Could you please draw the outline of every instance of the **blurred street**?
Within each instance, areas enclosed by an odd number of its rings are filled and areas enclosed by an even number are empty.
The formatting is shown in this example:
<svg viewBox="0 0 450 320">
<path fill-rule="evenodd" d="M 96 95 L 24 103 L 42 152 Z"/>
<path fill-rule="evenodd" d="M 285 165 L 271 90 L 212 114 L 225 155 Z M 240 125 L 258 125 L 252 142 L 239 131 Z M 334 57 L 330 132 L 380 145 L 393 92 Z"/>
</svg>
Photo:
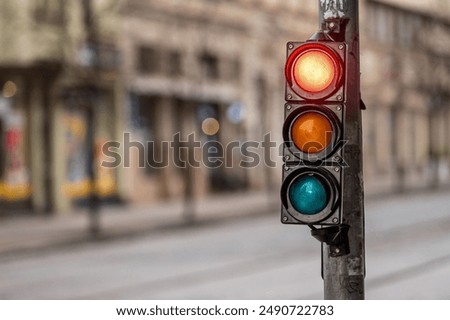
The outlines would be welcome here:
<svg viewBox="0 0 450 320">
<path fill-rule="evenodd" d="M 172 228 L 162 227 L 136 236 L 115 238 L 104 241 L 83 242 L 43 251 L 5 255 L 0 258 L 0 299 L 321 299 L 323 294 L 320 272 L 320 244 L 309 235 L 308 227 L 280 225 L 278 211 L 263 215 L 246 215 L 238 218 L 238 212 L 220 223 L 214 220 Z M 450 239 L 449 190 L 430 193 L 416 193 L 377 199 L 369 199 L 366 206 L 367 258 L 366 299 L 450 299 Z"/>
</svg>

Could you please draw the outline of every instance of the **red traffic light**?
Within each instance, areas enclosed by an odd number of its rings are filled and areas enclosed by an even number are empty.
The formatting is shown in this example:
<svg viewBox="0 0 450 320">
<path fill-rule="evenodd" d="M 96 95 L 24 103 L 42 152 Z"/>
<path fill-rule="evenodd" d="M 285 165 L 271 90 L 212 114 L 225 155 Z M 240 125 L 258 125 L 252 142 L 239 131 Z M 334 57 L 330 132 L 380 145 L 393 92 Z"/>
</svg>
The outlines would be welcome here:
<svg viewBox="0 0 450 320">
<path fill-rule="evenodd" d="M 302 44 L 292 51 L 288 57 L 285 68 L 285 74 L 288 85 L 296 95 L 304 99 L 318 100 L 327 98 L 334 94 L 339 88 L 342 82 L 343 76 L 343 62 L 339 54 L 332 48 L 335 45 L 314 42 L 316 43 L 306 43 Z"/>
</svg>

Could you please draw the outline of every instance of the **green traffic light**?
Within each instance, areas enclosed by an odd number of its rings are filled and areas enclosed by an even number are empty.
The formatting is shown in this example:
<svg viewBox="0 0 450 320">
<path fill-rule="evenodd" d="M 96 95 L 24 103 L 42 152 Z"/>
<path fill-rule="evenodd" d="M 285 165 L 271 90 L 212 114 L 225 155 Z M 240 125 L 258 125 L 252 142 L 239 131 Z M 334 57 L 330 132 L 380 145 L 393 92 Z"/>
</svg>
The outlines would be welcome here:
<svg viewBox="0 0 450 320">
<path fill-rule="evenodd" d="M 289 196 L 291 203 L 295 210 L 305 215 L 314 215 L 320 213 L 327 206 L 328 202 L 328 194 L 327 190 L 323 184 L 317 177 L 304 175 L 297 179 L 291 184 L 289 192 Z"/>
</svg>

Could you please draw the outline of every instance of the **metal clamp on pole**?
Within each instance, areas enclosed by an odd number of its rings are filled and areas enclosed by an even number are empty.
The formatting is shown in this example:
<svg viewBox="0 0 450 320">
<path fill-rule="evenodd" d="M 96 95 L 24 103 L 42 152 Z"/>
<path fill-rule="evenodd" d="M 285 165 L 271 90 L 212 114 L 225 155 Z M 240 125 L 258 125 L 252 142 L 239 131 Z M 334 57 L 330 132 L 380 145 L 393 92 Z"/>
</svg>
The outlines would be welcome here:
<svg viewBox="0 0 450 320">
<path fill-rule="evenodd" d="M 312 228 L 311 235 L 322 243 L 326 243 L 329 247 L 330 255 L 332 257 L 337 257 L 349 254 L 350 252 L 349 242 L 348 235 L 349 226 L 344 224 L 342 225 L 322 228 L 318 229 L 312 226 L 309 226 Z"/>
<path fill-rule="evenodd" d="M 333 38 L 334 41 L 341 42 L 345 41 L 346 32 L 346 28 L 351 19 L 345 17 L 343 18 L 325 18 L 323 23 L 322 21 L 322 30 L 325 30 L 330 37 Z"/>
</svg>

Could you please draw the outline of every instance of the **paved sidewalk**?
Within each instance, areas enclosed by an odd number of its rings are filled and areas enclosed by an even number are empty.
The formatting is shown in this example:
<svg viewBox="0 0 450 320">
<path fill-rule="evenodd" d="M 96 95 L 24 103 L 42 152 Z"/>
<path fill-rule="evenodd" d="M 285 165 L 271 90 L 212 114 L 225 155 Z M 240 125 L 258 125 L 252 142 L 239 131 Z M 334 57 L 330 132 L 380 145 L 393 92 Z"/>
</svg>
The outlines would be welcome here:
<svg viewBox="0 0 450 320">
<path fill-rule="evenodd" d="M 173 201 L 159 204 L 132 206 L 123 205 L 111 206 L 105 206 L 100 209 L 100 218 L 101 232 L 96 236 L 89 234 L 89 216 L 87 210 L 82 210 L 64 215 L 31 217 L 29 216 L 0 220 L 0 257 L 35 251 L 50 249 L 89 241 L 110 239 L 117 237 L 128 237 L 166 228 L 182 226 L 190 222 L 183 215 L 183 201 Z M 262 193 L 245 193 L 224 195 L 198 200 L 195 204 L 195 222 L 201 223 L 230 218 L 274 211 L 279 206 L 277 193 L 269 199 L 266 192 Z"/>
</svg>

